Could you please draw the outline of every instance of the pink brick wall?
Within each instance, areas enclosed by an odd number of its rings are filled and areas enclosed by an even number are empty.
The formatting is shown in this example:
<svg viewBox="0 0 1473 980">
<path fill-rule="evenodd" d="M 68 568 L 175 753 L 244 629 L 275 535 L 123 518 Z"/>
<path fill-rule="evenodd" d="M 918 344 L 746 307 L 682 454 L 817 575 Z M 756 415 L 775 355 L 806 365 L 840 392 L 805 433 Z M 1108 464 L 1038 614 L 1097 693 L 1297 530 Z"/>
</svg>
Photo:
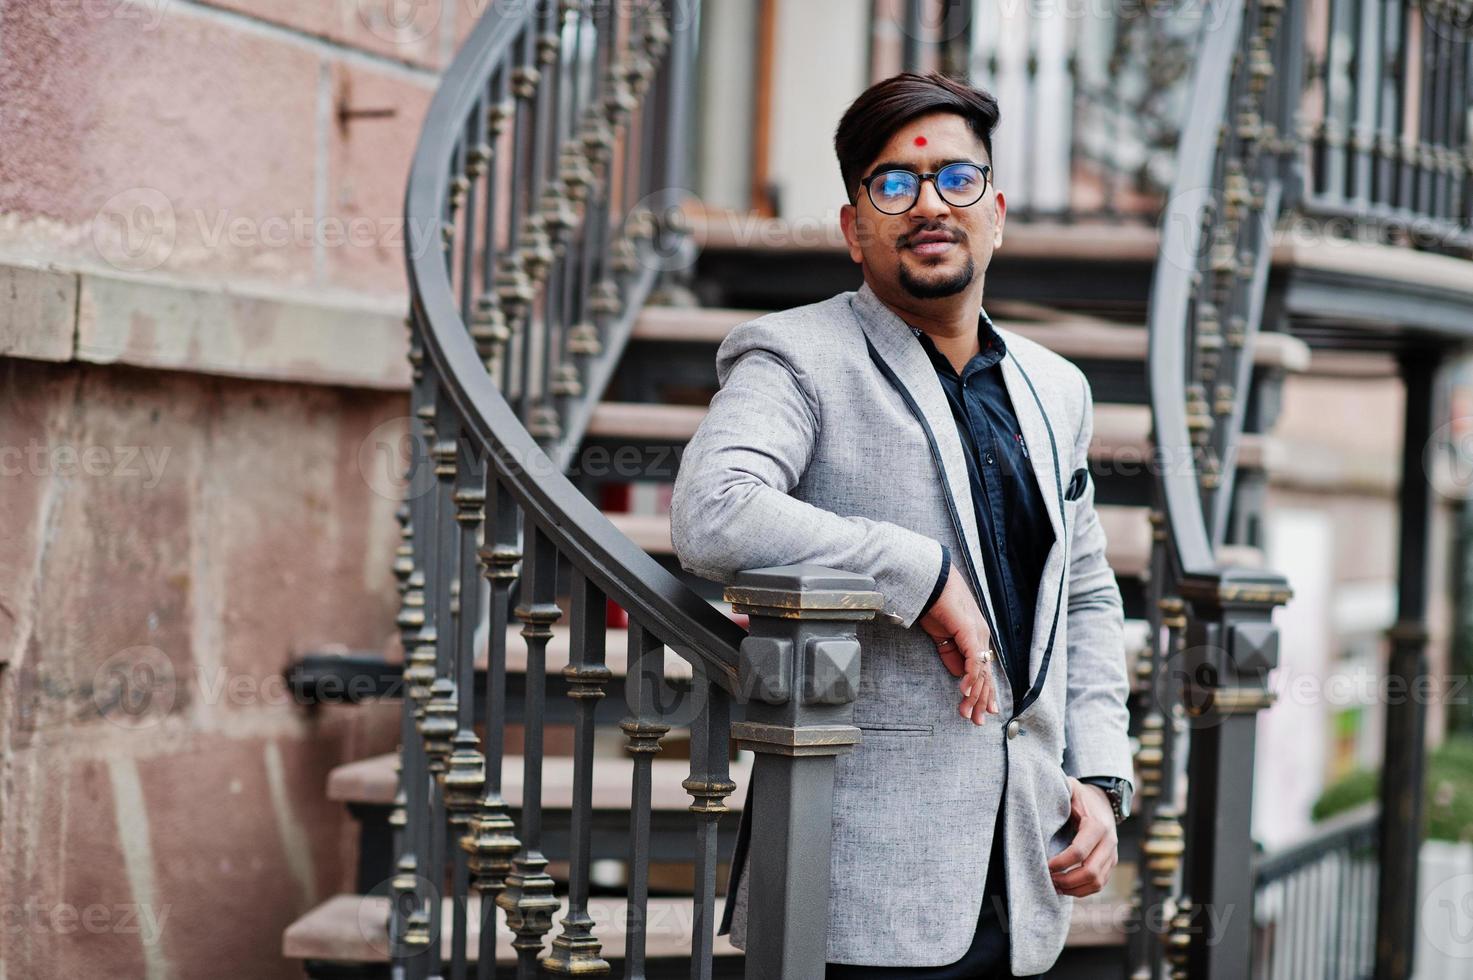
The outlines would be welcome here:
<svg viewBox="0 0 1473 980">
<path fill-rule="evenodd" d="M 0 157 L 0 249 L 38 250 L 48 257 L 135 271 L 308 287 L 345 287 L 393 295 L 403 291 L 400 212 L 407 171 L 422 117 L 434 87 L 438 53 L 455 39 L 393 43 L 352 15 L 360 0 L 333 3 L 235 2 L 211 5 L 189 0 L 52 0 L 7 6 L 0 42 L 0 103 L 5 106 L 5 152 Z M 429 3 L 408 9 L 431 10 L 453 25 L 457 8 Z M 388 0 L 361 0 L 366 20 L 377 6 L 397 7 Z M 367 109 L 388 115 L 352 116 Z"/>
<path fill-rule="evenodd" d="M 0 889 L 14 905 L 3 955 L 8 976 L 209 976 L 226 955 L 232 977 L 279 977 L 287 969 L 278 956 L 280 929 L 312 904 L 351 883 L 354 826 L 323 792 L 332 765 L 394 747 L 397 733 L 394 706 L 336 707 L 313 715 L 291 703 L 279 678 L 292 654 L 330 644 L 383 650 L 396 607 L 390 568 L 395 502 L 374 491 L 360 470 L 358 449 L 378 426 L 404 413 L 401 396 L 114 368 L 52 365 L 0 360 L 0 446 L 7 447 L 0 519 L 8 560 L 0 564 L 0 636 L 9 662 L 0 674 L 0 704 L 7 773 L 0 850 Z M 155 937 L 117 920 L 140 911 L 163 919 Z M 91 914 L 96 927 L 64 929 L 71 917 Z"/>
<path fill-rule="evenodd" d="M 324 793 L 327 771 L 340 762 L 391 749 L 398 739 L 395 707 L 330 708 L 311 715 L 286 700 L 277 679 L 292 654 L 330 644 L 380 650 L 393 629 L 393 506 L 360 473 L 359 448 L 378 425 L 405 415 L 403 393 L 214 378 L 188 373 L 0 358 L 0 544 L 0 850 L 0 887 L 6 914 L 0 973 L 8 977 L 274 977 L 294 973 L 278 954 L 282 928 L 314 903 L 352 885 L 357 826 Z M 400 212 L 410 158 L 438 73 L 486 0 L 40 0 L 3 5 L 0 57 L 0 266 L 17 260 L 192 287 L 177 294 L 180 320 L 187 322 L 202 290 L 261 291 L 331 304 L 337 296 L 405 303 Z M 70 304 L 50 301 L 0 319 L 0 349 L 65 360 L 71 356 Z M 159 671 L 137 717 L 109 699 L 122 669 Z"/>
</svg>

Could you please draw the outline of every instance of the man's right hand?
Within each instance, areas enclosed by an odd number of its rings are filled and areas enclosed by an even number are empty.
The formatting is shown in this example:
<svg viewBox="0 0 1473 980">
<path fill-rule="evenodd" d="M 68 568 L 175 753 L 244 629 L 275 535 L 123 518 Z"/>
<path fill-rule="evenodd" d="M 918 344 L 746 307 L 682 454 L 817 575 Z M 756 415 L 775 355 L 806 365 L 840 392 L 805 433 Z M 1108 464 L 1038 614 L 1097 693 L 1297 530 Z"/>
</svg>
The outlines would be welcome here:
<svg viewBox="0 0 1473 980">
<path fill-rule="evenodd" d="M 987 713 L 997 714 L 999 709 L 996 697 L 992 666 L 993 653 L 990 631 L 971 593 L 954 566 L 949 573 L 941 594 L 926 615 L 918 621 L 920 626 L 935 642 L 942 662 L 953 676 L 962 677 L 960 714 L 981 726 Z"/>
</svg>

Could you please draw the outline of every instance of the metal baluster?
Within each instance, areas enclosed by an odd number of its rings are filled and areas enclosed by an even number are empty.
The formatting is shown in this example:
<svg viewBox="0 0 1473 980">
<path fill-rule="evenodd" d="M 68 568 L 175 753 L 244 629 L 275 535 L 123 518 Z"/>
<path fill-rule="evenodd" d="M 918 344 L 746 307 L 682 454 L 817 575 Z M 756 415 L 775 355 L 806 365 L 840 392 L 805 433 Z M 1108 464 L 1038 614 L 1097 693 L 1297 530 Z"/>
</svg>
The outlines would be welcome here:
<svg viewBox="0 0 1473 980">
<path fill-rule="evenodd" d="M 1353 79 L 1354 93 L 1354 119 L 1350 136 L 1354 153 L 1351 195 L 1355 206 L 1364 211 L 1372 202 L 1372 154 L 1375 142 L 1376 110 L 1381 65 L 1378 56 L 1380 50 L 1379 19 L 1376 15 L 1376 0 L 1362 0 L 1358 10 L 1358 38 L 1354 52 L 1355 74 Z"/>
<path fill-rule="evenodd" d="M 1402 0 L 1379 0 L 1382 45 L 1380 50 L 1381 68 L 1380 100 L 1377 120 L 1375 185 L 1371 201 L 1384 213 L 1394 213 L 1395 201 L 1398 137 L 1402 115 L 1404 73 L 1399 69 L 1402 52 L 1401 16 Z"/>
<path fill-rule="evenodd" d="M 461 586 L 453 674 L 456 692 L 456 727 L 446 771 L 442 779 L 444 796 L 455 844 L 452 848 L 452 980 L 467 980 L 468 910 L 470 883 L 469 855 L 461 842 L 470 830 L 484 790 L 485 768 L 474 726 L 475 635 L 483 614 L 477 552 L 478 538 L 484 521 L 485 491 L 485 467 L 476 443 L 467 432 L 457 446 L 454 500 L 460 532 L 458 580 Z M 466 212 L 474 215 L 473 203 Z"/>
<path fill-rule="evenodd" d="M 501 157 L 498 151 L 507 122 L 516 110 L 509 97 L 509 70 L 504 66 L 497 69 L 488 87 L 489 99 L 486 108 L 486 166 L 484 222 L 485 238 L 482 253 L 481 281 L 482 292 L 470 330 L 489 375 L 505 394 L 508 382 L 506 375 L 506 347 L 510 334 L 507 317 L 496 291 L 498 246 L 498 162 Z"/>
<path fill-rule="evenodd" d="M 459 611 L 459 536 L 455 508 L 456 445 L 460 437 L 459 421 L 443 389 L 436 406 L 435 437 L 432 450 L 436 476 L 434 532 L 438 538 L 435 587 L 431 595 L 437 630 L 435 674 L 421 726 L 430 775 L 430 831 L 427 866 L 435 894 L 429 907 L 429 930 L 431 938 L 428 961 L 429 976 L 442 977 L 443 904 L 439 895 L 445 879 L 448 811 L 442 777 L 447 772 L 457 726 L 458 694 L 454 678 L 454 657 Z"/>
<path fill-rule="evenodd" d="M 608 322 L 619 315 L 622 309 L 622 297 L 617 282 L 616 260 L 623 229 L 615 236 L 615 193 L 621 193 L 627 173 L 627 162 L 623 164 L 616 183 L 616 163 L 625 160 L 630 128 L 628 124 L 635 102 L 628 78 L 628 61 L 633 57 L 632 30 L 626 31 L 623 18 L 612 8 L 605 16 L 605 30 L 609 38 L 605 86 L 607 94 L 602 102 L 606 122 L 595 137 L 602 173 L 594 266 L 589 275 L 596 283 L 589 304 L 599 338 L 606 334 Z"/>
<path fill-rule="evenodd" d="M 1332 0 L 1325 72 L 1325 97 L 1321 144 L 1324 163 L 1318 187 L 1322 198 L 1337 206 L 1344 201 L 1347 187 L 1346 147 L 1352 98 L 1349 64 L 1353 56 L 1353 0 Z"/>
<path fill-rule="evenodd" d="M 535 292 L 542 294 L 543 304 L 533 302 L 526 320 L 527 330 L 522 359 L 525 386 L 522 392 L 519 410 L 524 423 L 533 436 L 542 439 L 555 437 L 548 434 L 548 421 L 541 412 L 538 402 L 545 394 L 543 371 L 548 354 L 546 294 L 541 291 L 553 259 L 552 244 L 546 218 L 541 205 L 546 178 L 548 146 L 553 115 L 549 105 L 555 74 L 548 71 L 556 55 L 556 41 L 550 38 L 557 8 L 557 0 L 539 0 L 533 33 L 536 41 L 535 56 L 539 81 L 536 91 L 526 214 L 523 221 L 524 239 L 523 266 Z"/>
<path fill-rule="evenodd" d="M 462 845 L 471 855 L 470 868 L 480 897 L 481 925 L 477 980 L 492 980 L 495 974 L 498 897 L 504 889 L 512 857 L 521 847 L 502 792 L 502 781 L 506 715 L 506 656 L 508 596 L 522 555 L 517 536 L 519 513 L 511 494 L 488 466 L 487 503 L 490 509 L 486 540 L 478 554 L 483 574 L 491 586 L 485 694 L 485 786 L 477 818 Z"/>
<path fill-rule="evenodd" d="M 620 303 L 622 308 L 622 280 L 638 268 L 638 258 L 634 237 L 634 207 L 639 198 L 637 148 L 648 107 L 639 102 L 643 89 L 644 70 L 648 63 L 642 40 L 643 25 L 649 6 L 641 0 L 631 8 L 628 31 L 628 53 L 623 65 L 624 75 L 629 91 L 628 102 L 631 108 L 622 133 L 620 182 L 621 190 L 618 206 L 620 233 L 611 247 L 610 266 L 619 289 Z"/>
<path fill-rule="evenodd" d="M 652 757 L 661 750 L 660 741 L 671 727 L 659 720 L 656 692 L 664 670 L 663 644 L 631 617 L 628 629 L 628 648 L 626 689 L 630 714 L 620 722 L 627 739 L 626 749 L 634 756 L 630 813 L 625 980 L 644 980 L 648 913 L 649 843 L 651 829 Z"/>
<path fill-rule="evenodd" d="M 1415 175 L 1413 215 L 1429 214 L 1431 209 L 1432 183 L 1430 141 L 1436 108 L 1438 61 L 1436 51 L 1438 36 L 1423 20 L 1420 31 L 1421 77 L 1418 122 L 1413 150 Z"/>
<path fill-rule="evenodd" d="M 542 968 L 551 973 L 584 975 L 609 972 L 609 965 L 601 956 L 602 945 L 592 932 L 594 924 L 588 910 L 593 800 L 592 789 L 596 727 L 595 711 L 613 674 L 605 664 L 606 621 L 606 599 L 603 593 L 581 570 L 573 570 L 570 661 L 562 672 L 569 684 L 568 696 L 574 700 L 574 770 L 570 841 L 570 877 L 567 915 L 561 920 L 562 932 L 554 941 Z"/>
<path fill-rule="evenodd" d="M 418 593 L 416 606 L 410 604 L 411 582 L 414 570 L 412 509 L 407 498 L 396 513 L 401 525 L 401 541 L 396 550 L 394 573 L 400 597 L 400 608 L 395 622 L 400 632 L 401 651 L 407 652 L 412 646 L 412 636 L 423 624 L 423 595 Z M 395 765 L 397 786 L 394 802 L 388 821 L 391 831 L 392 852 L 396 865 L 406 853 L 407 796 L 404 779 L 406 751 L 415 737 L 411 702 L 407 697 L 402 699 L 400 714 L 400 741 Z M 405 919 L 411 909 L 404 896 L 413 894 L 412 877 L 404 883 L 408 886 L 402 894 L 395 880 L 390 880 L 390 913 L 387 927 L 390 951 L 391 971 L 395 976 L 402 976 L 403 966 L 401 961 Z M 410 484 L 416 464 L 411 458 L 406 485 Z"/>
<path fill-rule="evenodd" d="M 562 38 L 565 15 L 570 6 L 567 0 L 547 4 L 544 31 L 539 40 L 539 58 L 546 89 L 544 111 L 547 117 L 543 125 L 545 146 L 538 145 L 542 156 L 537 172 L 542 183 L 538 212 L 547 240 L 546 266 L 540 268 L 540 284 L 544 285 L 540 340 L 539 388 L 536 405 L 527 423 L 529 431 L 546 446 L 561 437 L 562 425 L 555 407 L 553 385 L 561 355 L 561 256 L 566 250 L 568 232 L 577 220 L 567 196 L 560 170 L 564 115 L 562 105 L 565 86 Z"/>
<path fill-rule="evenodd" d="M 1415 187 L 1416 123 L 1421 83 L 1422 61 L 1420 47 L 1423 24 L 1420 8 L 1404 2 L 1400 5 L 1401 19 L 1401 113 L 1398 121 L 1396 203 L 1398 210 L 1409 217 L 1415 213 Z"/>
<path fill-rule="evenodd" d="M 602 349 L 598 320 L 593 317 L 595 269 L 602 261 L 606 244 L 609 168 L 613 144 L 611 109 L 616 93 L 611 83 L 603 86 L 604 97 L 591 99 L 580 135 L 581 158 L 589 164 L 587 195 L 578 288 L 577 322 L 569 332 L 569 352 L 580 359 L 580 369 L 586 365 L 586 359 L 597 357 Z M 596 41 L 590 86 L 595 95 L 609 75 L 615 52 L 613 33 L 615 19 L 608 14 L 612 5 L 594 2 L 592 12 L 592 28 Z"/>
<path fill-rule="evenodd" d="M 524 265 L 524 218 L 529 213 L 528 192 L 528 154 L 531 145 L 535 111 L 534 102 L 538 87 L 539 74 L 533 61 L 533 46 L 535 42 L 535 24 L 530 21 L 516 43 L 516 65 L 511 74 L 510 87 L 515 99 L 515 118 L 513 126 L 512 165 L 507 221 L 507 243 L 497 278 L 497 289 L 510 333 L 505 369 L 507 378 L 504 388 L 508 401 L 520 400 L 526 387 L 526 375 L 522 367 L 528 342 L 528 322 L 535 292 Z"/>
<path fill-rule="evenodd" d="M 432 482 L 416 494 L 413 521 L 422 530 L 417 536 L 419 566 L 416 572 L 422 589 L 423 623 L 412 650 L 407 650 L 404 677 L 407 709 L 412 706 L 416 728 L 412 748 L 407 754 L 405 775 L 408 822 L 406 829 L 414 861 L 407 869 L 401 863 L 400 876 L 408 875 L 407 884 L 413 885 L 413 909 L 406 919 L 404 943 L 413 956 L 409 963 L 408 975 L 416 980 L 431 975 L 430 959 L 424 954 L 439 937 L 432 929 L 431 908 L 438 909 L 439 895 L 434 858 L 430 851 L 431 799 L 431 774 L 424 729 L 427 707 L 436 675 L 438 607 L 434 599 L 439 582 L 438 498 Z M 426 467 L 431 467 L 436 421 L 436 380 L 430 371 L 423 372 L 423 395 L 415 414 L 421 438 L 416 444 Z"/>
<path fill-rule="evenodd" d="M 696 815 L 694 877 L 694 909 L 690 975 L 693 980 L 711 980 L 713 967 L 716 875 L 719 852 L 718 821 L 730 811 L 724 799 L 736 789 L 729 772 L 729 741 L 731 720 L 730 697 L 727 692 L 696 669 L 692 691 L 705 694 L 701 709 L 691 728 L 691 762 L 689 778 L 682 784 L 695 800 L 689 809 Z"/>
<path fill-rule="evenodd" d="M 1445 229 L 1444 234 L 1451 238 L 1458 235 L 1462 208 L 1463 170 L 1465 156 L 1470 148 L 1467 129 L 1467 115 L 1473 95 L 1470 89 L 1469 65 L 1471 44 L 1468 36 L 1455 37 L 1450 34 L 1446 39 L 1450 78 L 1444 108 L 1444 124 L 1443 166 L 1445 190 L 1443 207 L 1439 214 Z"/>
<path fill-rule="evenodd" d="M 427 772 L 418 720 L 434 674 L 434 625 L 426 602 L 427 572 L 434 559 L 433 498 L 421 490 L 431 464 L 428 450 L 433 430 L 433 379 L 425 372 L 421 325 L 410 317 L 410 359 L 412 370 L 410 441 L 411 456 L 407 477 L 410 518 L 408 527 L 416 532 L 410 573 L 398 622 L 404 647 L 404 688 L 401 731 L 400 791 L 404 800 L 392 892 L 393 913 L 390 922 L 393 968 L 408 978 L 424 977 L 424 958 L 420 955 L 429 941 L 426 902 L 424 837 L 427 803 Z"/>
<path fill-rule="evenodd" d="M 555 601 L 557 556 L 553 542 L 537 525 L 533 514 L 524 515 L 524 538 L 526 553 L 521 581 L 523 599 L 514 612 L 523 625 L 522 635 L 526 642 L 524 738 L 524 772 L 522 798 L 522 845 L 512 863 L 512 869 L 497 903 L 506 913 L 509 928 L 514 932 L 518 980 L 533 980 L 537 973 L 543 938 L 552 927 L 552 918 L 560 904 L 554 893 L 554 881 L 546 872 L 547 861 L 541 850 L 542 824 L 543 718 L 545 703 L 545 649 L 561 610 Z"/>
<path fill-rule="evenodd" d="M 486 104 L 484 94 L 476 99 L 469 122 L 468 130 L 462 142 L 464 161 L 462 174 L 457 180 L 464 180 L 463 205 L 460 209 L 463 220 L 460 293 L 462 321 L 474 332 L 474 315 L 476 311 L 476 250 L 478 239 L 476 232 L 478 210 L 478 186 L 480 177 L 484 173 L 489 152 L 485 134 L 486 118 Z"/>
<path fill-rule="evenodd" d="M 453 287 L 456 277 L 454 257 L 454 247 L 457 235 L 457 220 L 467 183 L 465 176 L 465 150 L 464 132 L 455 144 L 451 158 L 450 171 L 450 193 L 442 204 L 441 246 L 448 277 Z"/>
<path fill-rule="evenodd" d="M 554 398 L 553 413 L 559 419 L 570 419 L 574 401 L 582 394 L 583 387 L 573 331 L 579 316 L 579 292 L 583 256 L 587 248 L 588 217 L 587 204 L 592 175 L 583 158 L 580 121 L 583 113 L 583 72 L 585 21 L 583 4 L 575 1 L 570 8 L 574 11 L 572 56 L 568 60 L 566 132 L 559 130 L 559 177 L 567 207 L 571 208 L 575 223 L 564 235 L 565 244 L 560 253 L 557 280 L 561 287 L 558 306 L 556 356 L 551 391 Z"/>
</svg>

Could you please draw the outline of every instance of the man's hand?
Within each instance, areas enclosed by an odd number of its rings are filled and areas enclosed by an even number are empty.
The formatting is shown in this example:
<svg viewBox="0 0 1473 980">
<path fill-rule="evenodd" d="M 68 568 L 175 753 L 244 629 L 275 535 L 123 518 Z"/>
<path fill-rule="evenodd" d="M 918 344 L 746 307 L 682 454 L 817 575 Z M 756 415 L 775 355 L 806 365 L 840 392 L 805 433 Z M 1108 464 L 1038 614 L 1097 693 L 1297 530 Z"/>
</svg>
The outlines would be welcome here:
<svg viewBox="0 0 1473 980">
<path fill-rule="evenodd" d="M 987 713 L 997 714 L 999 710 L 994 687 L 990 630 L 964 580 L 953 566 L 949 573 L 941 594 L 918 625 L 934 640 L 943 663 L 952 675 L 962 678 L 960 714 L 981 726 Z"/>
<path fill-rule="evenodd" d="M 1118 861 L 1118 841 L 1112 806 L 1103 788 L 1068 777 L 1071 793 L 1071 818 L 1076 826 L 1076 834 L 1071 844 L 1047 862 L 1056 891 L 1060 894 L 1083 897 L 1099 892 L 1107 882 Z"/>
</svg>

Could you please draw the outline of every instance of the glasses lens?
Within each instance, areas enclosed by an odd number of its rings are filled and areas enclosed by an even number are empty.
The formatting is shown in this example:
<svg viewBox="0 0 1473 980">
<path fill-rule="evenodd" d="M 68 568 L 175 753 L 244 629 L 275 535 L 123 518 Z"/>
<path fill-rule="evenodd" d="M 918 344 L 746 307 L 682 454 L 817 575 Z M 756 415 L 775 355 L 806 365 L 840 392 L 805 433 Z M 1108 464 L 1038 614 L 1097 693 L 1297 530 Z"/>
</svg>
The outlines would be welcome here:
<svg viewBox="0 0 1473 980">
<path fill-rule="evenodd" d="M 935 180 L 938 191 L 947 203 L 957 207 L 965 207 L 976 203 L 985 192 L 987 186 L 986 175 L 980 166 L 967 163 L 959 163 L 946 166 L 939 171 Z"/>
<path fill-rule="evenodd" d="M 898 214 L 908 209 L 913 203 L 917 195 L 918 179 L 915 174 L 904 171 L 888 171 L 875 176 L 869 185 L 869 195 L 874 206 L 883 213 Z"/>
</svg>

